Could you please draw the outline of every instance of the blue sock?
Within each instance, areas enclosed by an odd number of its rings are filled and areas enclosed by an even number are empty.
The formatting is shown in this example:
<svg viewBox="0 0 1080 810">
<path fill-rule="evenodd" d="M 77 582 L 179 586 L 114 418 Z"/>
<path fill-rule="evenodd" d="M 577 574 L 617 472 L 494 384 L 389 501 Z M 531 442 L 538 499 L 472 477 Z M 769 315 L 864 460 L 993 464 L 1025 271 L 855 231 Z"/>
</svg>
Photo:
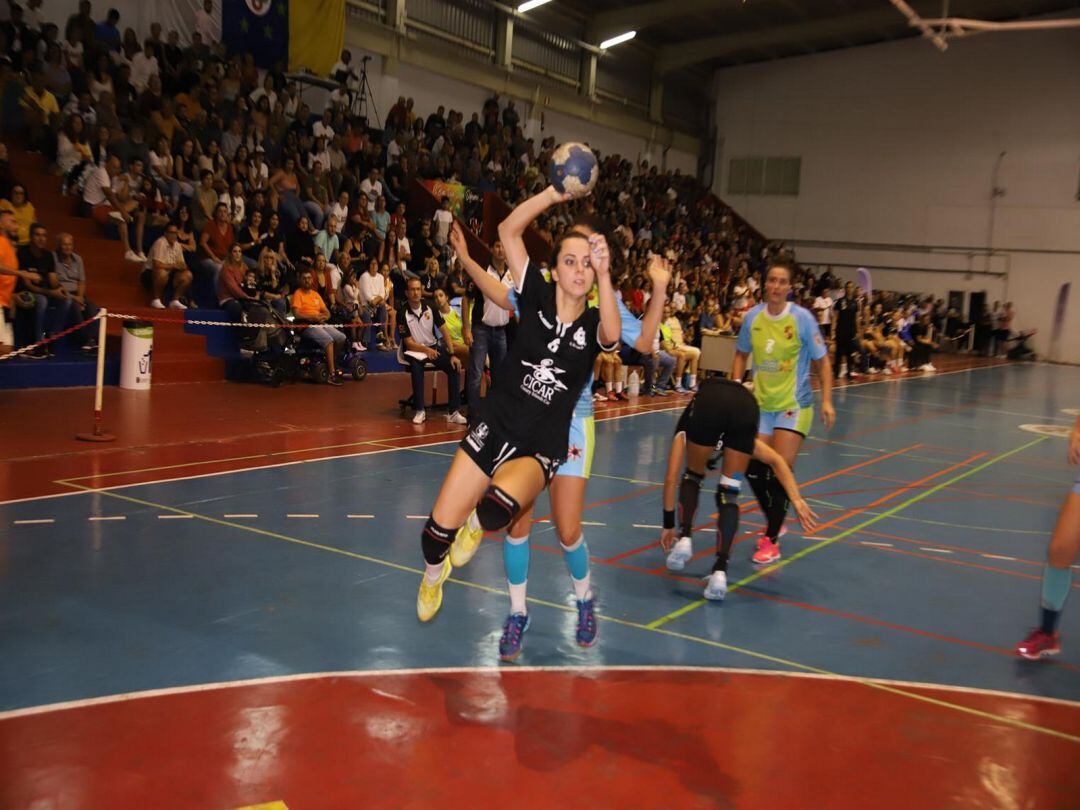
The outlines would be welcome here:
<svg viewBox="0 0 1080 810">
<path fill-rule="evenodd" d="M 1054 632 L 1070 590 L 1072 574 L 1070 568 L 1056 568 L 1049 565 L 1044 567 L 1041 604 L 1042 610 L 1042 630 L 1047 633 Z"/>
<path fill-rule="evenodd" d="M 513 538 L 507 535 L 503 544 L 504 564 L 509 588 L 511 604 L 511 613 L 526 613 L 526 587 L 530 558 L 529 535 L 522 538 Z"/>
<path fill-rule="evenodd" d="M 590 570 L 588 548 L 582 534 L 575 543 L 570 546 L 562 546 L 564 557 L 572 582 L 576 598 L 582 600 L 589 598 L 590 588 Z"/>
</svg>

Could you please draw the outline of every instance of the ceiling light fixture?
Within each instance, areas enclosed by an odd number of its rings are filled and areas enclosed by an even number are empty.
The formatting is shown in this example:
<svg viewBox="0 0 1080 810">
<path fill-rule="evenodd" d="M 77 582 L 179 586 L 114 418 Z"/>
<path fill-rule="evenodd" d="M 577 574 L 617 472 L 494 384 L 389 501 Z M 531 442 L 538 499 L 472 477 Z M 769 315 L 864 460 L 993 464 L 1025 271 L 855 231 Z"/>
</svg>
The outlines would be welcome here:
<svg viewBox="0 0 1080 810">
<path fill-rule="evenodd" d="M 526 2 L 521 3 L 517 8 L 517 13 L 524 13 L 530 11 L 547 3 L 551 0 L 526 0 Z"/>
<path fill-rule="evenodd" d="M 604 50 L 632 39 L 636 36 L 636 30 L 632 30 L 603 41 L 599 46 L 601 50 Z"/>
</svg>

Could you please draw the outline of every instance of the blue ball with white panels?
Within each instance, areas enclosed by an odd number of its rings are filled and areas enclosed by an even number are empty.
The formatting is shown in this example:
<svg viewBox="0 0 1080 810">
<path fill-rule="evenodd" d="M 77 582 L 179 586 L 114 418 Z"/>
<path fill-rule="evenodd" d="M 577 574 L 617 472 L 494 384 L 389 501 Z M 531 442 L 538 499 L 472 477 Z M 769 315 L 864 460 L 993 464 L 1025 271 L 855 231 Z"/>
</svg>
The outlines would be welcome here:
<svg viewBox="0 0 1080 810">
<path fill-rule="evenodd" d="M 571 142 L 558 146 L 552 156 L 549 180 L 556 190 L 562 193 L 569 193 L 575 198 L 584 197 L 592 191 L 598 178 L 599 170 L 597 158 L 590 148 L 584 144 Z"/>
</svg>

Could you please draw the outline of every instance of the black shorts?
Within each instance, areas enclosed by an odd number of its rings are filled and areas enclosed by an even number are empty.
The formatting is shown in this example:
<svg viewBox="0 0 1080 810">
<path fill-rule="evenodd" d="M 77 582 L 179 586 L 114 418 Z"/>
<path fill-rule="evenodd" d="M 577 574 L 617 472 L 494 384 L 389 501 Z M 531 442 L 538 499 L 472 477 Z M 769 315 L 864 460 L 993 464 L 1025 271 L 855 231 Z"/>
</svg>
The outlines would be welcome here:
<svg viewBox="0 0 1080 810">
<path fill-rule="evenodd" d="M 687 440 L 695 444 L 708 447 L 723 446 L 747 454 L 753 454 L 759 421 L 759 406 L 752 393 L 739 383 L 727 380 L 711 378 L 700 384 L 699 391 L 683 412 L 676 427 L 676 433 L 685 432 Z"/>
<path fill-rule="evenodd" d="M 561 462 L 530 450 L 515 439 L 504 434 L 489 422 L 482 420 L 476 423 L 461 441 L 459 445 L 465 452 L 489 478 L 493 477 L 497 469 L 506 462 L 518 458 L 534 458 L 543 472 L 546 487 L 554 476 Z"/>
<path fill-rule="evenodd" d="M 822 335 L 827 339 L 831 337 L 832 329 L 832 323 L 823 323 L 819 324 L 819 328 Z"/>
</svg>

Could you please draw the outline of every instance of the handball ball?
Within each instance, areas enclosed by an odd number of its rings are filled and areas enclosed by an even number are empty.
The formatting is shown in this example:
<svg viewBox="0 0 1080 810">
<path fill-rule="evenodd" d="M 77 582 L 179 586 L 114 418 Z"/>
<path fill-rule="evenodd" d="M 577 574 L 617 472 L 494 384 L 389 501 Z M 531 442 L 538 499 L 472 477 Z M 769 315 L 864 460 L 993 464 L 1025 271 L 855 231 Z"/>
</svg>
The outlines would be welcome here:
<svg viewBox="0 0 1080 810">
<path fill-rule="evenodd" d="M 559 193 L 568 193 L 575 198 L 583 197 L 590 193 L 596 184 L 599 172 L 597 158 L 589 147 L 580 143 L 565 143 L 555 149 L 552 158 L 550 181 Z"/>
</svg>

